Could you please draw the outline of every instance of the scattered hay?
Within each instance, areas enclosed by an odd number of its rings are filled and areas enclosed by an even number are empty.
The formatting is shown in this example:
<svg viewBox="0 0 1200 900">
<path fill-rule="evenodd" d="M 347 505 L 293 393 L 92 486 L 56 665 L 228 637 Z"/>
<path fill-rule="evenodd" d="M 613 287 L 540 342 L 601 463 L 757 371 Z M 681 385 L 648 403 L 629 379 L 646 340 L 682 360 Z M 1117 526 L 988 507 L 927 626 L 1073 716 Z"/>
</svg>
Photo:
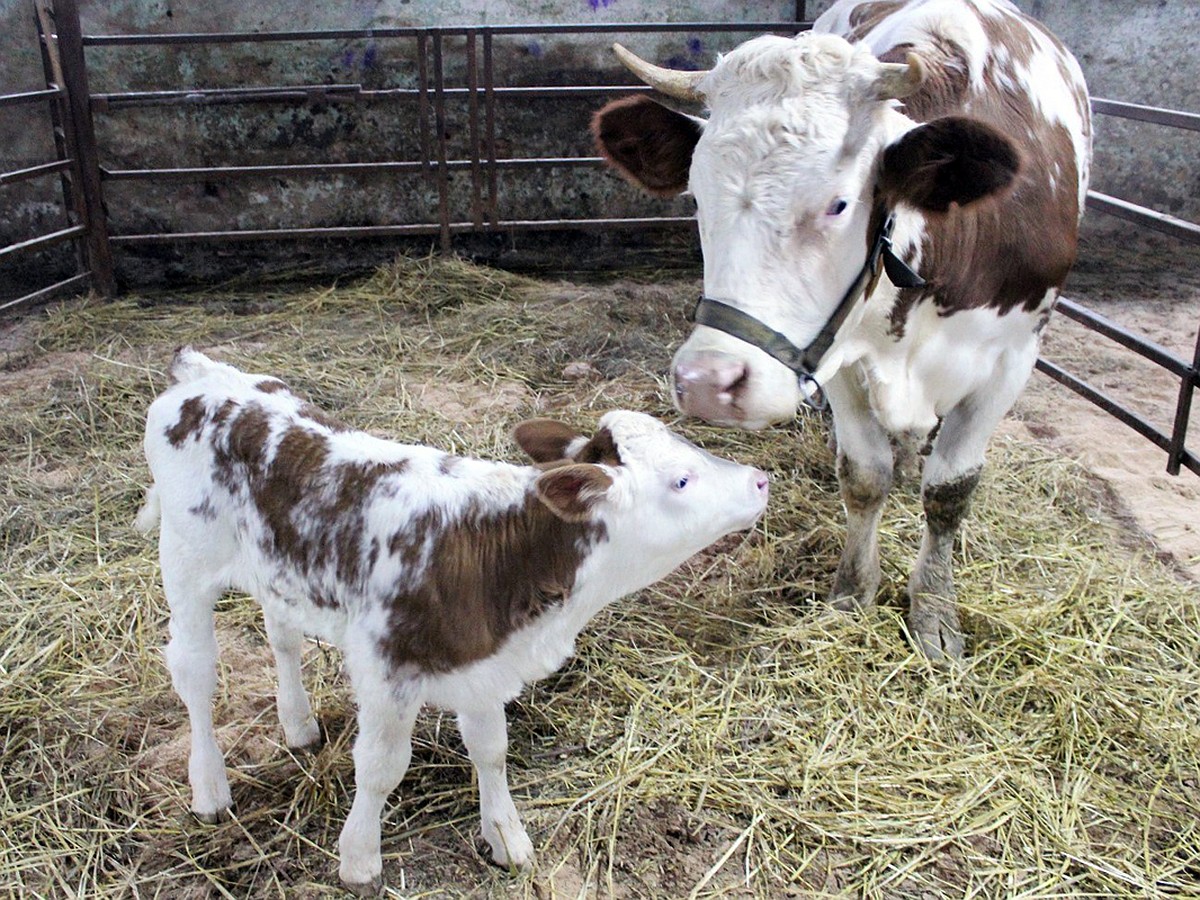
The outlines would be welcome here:
<svg viewBox="0 0 1200 900">
<path fill-rule="evenodd" d="M 540 855 L 535 874 L 516 878 L 486 865 L 477 852 L 477 799 L 451 717 L 429 710 L 419 720 L 413 766 L 385 815 L 385 871 L 396 895 L 531 897 L 995 897 L 1196 895 L 1200 890 L 1200 612 L 1195 585 L 1180 582 L 1117 529 L 1102 497 L 1081 470 L 1030 445 L 1000 441 L 961 542 L 958 584 L 972 648 L 962 667 L 939 669 L 913 653 L 902 637 L 901 592 L 921 529 L 915 487 L 899 487 L 882 526 L 885 583 L 880 610 L 859 617 L 829 616 L 814 605 L 831 579 L 844 526 L 821 422 L 811 419 L 756 435 L 680 423 L 707 448 L 768 468 L 775 481 L 771 510 L 753 534 L 736 536 L 595 620 L 570 664 L 510 707 L 510 781 Z M 513 458 L 508 432 L 519 418 L 550 413 L 584 424 L 609 407 L 629 406 L 672 418 L 662 378 L 696 284 L 556 284 L 515 277 L 452 260 L 405 260 L 347 288 L 241 289 L 64 306 L 32 326 L 36 345 L 7 357 L 0 400 L 0 555 L 0 704 L 4 729 L 0 807 L 0 885 L 25 896 L 337 897 L 334 851 L 352 788 L 353 715 L 334 649 L 313 643 L 305 670 L 329 743 L 313 756 L 285 750 L 273 711 L 273 676 L 257 609 L 242 597 L 221 602 L 222 678 L 215 713 L 230 765 L 237 818 L 217 828 L 198 825 L 186 813 L 187 724 L 160 657 L 166 621 L 153 544 L 130 528 L 147 475 L 139 446 L 143 417 L 174 347 L 189 341 L 243 366 L 278 375 L 345 419 L 383 434 L 488 456 Z M 577 361 L 592 367 L 588 379 L 563 375 Z"/>
</svg>

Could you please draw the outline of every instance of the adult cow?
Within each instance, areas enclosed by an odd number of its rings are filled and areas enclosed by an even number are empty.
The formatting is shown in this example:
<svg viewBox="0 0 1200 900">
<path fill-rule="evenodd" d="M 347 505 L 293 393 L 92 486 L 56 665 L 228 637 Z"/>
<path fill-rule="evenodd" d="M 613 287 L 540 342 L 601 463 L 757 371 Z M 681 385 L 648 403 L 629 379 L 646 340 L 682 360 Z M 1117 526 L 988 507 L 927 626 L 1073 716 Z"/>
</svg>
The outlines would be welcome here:
<svg viewBox="0 0 1200 900">
<path fill-rule="evenodd" d="M 877 529 L 900 446 L 926 446 L 922 493 L 926 522 L 922 548 L 909 582 L 908 630 L 930 657 L 961 656 L 963 643 L 954 597 L 951 555 L 956 533 L 980 474 L 987 440 L 1026 382 L 1036 359 L 1039 337 L 1074 258 L 1088 177 L 1090 121 L 1086 86 L 1076 61 L 1054 36 L 1004 0 L 840 1 L 795 39 L 761 36 L 720 57 L 710 72 L 681 72 L 655 67 L 617 46 L 621 60 L 648 84 L 673 97 L 707 103 L 707 121 L 671 110 L 642 95 L 613 101 L 597 113 L 592 127 L 601 152 L 628 180 L 657 195 L 694 194 L 704 261 L 704 294 L 696 310 L 697 327 L 673 359 L 675 395 L 680 410 L 719 423 L 754 429 L 789 418 L 818 387 L 833 411 L 839 481 L 848 521 L 848 535 L 829 599 L 840 609 L 868 608 L 880 582 Z"/>
</svg>

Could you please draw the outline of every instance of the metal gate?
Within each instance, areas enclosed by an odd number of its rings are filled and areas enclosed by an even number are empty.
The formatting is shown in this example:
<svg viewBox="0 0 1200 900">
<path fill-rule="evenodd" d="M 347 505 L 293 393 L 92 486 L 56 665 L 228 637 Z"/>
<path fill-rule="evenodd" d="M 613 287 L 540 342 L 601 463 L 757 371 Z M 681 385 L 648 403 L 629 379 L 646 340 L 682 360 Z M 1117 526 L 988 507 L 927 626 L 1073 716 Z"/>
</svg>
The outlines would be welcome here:
<svg viewBox="0 0 1200 900">
<path fill-rule="evenodd" d="M 0 117 L 12 106 L 48 103 L 54 130 L 56 159 L 0 175 L 0 189 L 17 181 L 58 176 L 68 227 L 0 248 L 0 262 L 68 241 L 75 246 L 76 274 L 0 304 L 0 311 L 28 306 L 57 295 L 89 288 L 108 297 L 117 291 L 112 254 L 143 244 L 436 235 L 442 248 L 449 249 L 456 233 L 694 227 L 692 216 L 617 218 L 518 217 L 504 212 L 497 183 L 503 172 L 600 167 L 602 160 L 593 156 L 501 157 L 497 150 L 497 106 L 531 99 L 597 97 L 651 91 L 643 85 L 505 86 L 496 78 L 494 44 L 498 37 L 557 35 L 621 35 L 653 33 L 794 33 L 812 25 L 806 22 L 710 23 L 665 23 L 448 27 L 161 35 L 82 35 L 76 0 L 35 0 L 33 5 L 47 88 L 0 97 Z M 417 159 L 289 165 L 230 165 L 215 167 L 118 169 L 103 165 L 93 118 L 126 108 L 247 104 L 371 103 L 396 98 L 416 103 L 421 152 Z M 321 227 L 301 224 L 283 228 L 110 234 L 105 211 L 104 185 L 120 182 L 222 181 L 271 177 L 312 178 L 369 173 L 422 178 L 435 186 L 437 200 L 425 221 L 363 226 Z M 308 42 L 334 39 L 362 39 L 408 43 L 418 64 L 416 87 L 373 90 L 356 83 L 98 93 L 88 90 L 87 48 Z M 1200 384 L 1200 333 L 1190 362 L 1065 298 L 1058 312 L 1154 363 L 1179 380 L 1178 401 L 1170 431 L 1159 429 L 1099 390 L 1042 358 L 1037 368 L 1124 422 L 1167 453 L 1167 472 L 1177 475 L 1182 467 L 1200 475 L 1200 458 L 1185 447 L 1193 392 Z M 1200 246 L 1200 226 L 1093 190 L 1086 201 L 1089 208 Z M 1200 132 L 1200 115 L 1094 98 L 1092 112 Z M 471 154 L 451 159 L 444 124 L 448 101 L 466 102 Z M 451 173 L 467 173 L 470 185 L 466 204 L 449 186 Z M 462 53 L 457 68 L 466 74 L 461 84 L 447 78 L 447 55 Z M 797 19 L 803 18 L 804 3 L 797 3 Z"/>
</svg>

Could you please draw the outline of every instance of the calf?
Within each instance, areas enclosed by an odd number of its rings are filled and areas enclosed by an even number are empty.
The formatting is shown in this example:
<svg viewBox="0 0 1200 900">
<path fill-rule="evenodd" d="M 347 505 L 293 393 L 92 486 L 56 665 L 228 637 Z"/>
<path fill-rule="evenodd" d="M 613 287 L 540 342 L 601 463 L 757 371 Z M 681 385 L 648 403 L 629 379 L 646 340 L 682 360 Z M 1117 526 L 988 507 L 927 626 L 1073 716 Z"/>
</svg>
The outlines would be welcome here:
<svg viewBox="0 0 1200 900">
<path fill-rule="evenodd" d="M 260 603 L 278 671 L 278 712 L 289 747 L 317 744 L 320 733 L 300 678 L 300 646 L 305 632 L 340 646 L 358 705 L 354 801 L 339 840 L 341 880 L 354 889 L 374 891 L 381 885 L 380 818 L 385 801 L 407 770 L 413 721 L 424 702 L 456 711 L 466 749 L 478 773 L 483 833 L 498 864 L 526 868 L 533 849 L 509 793 L 505 771 L 507 737 L 504 704 L 529 683 L 554 672 L 571 654 L 577 633 L 606 605 L 663 577 L 692 555 L 728 533 L 751 527 L 766 506 L 769 482 L 762 471 L 713 457 L 644 414 L 616 410 L 605 415 L 590 439 L 548 419 L 523 422 L 514 436 L 536 465 L 515 465 L 456 457 L 428 447 L 393 443 L 339 425 L 268 376 L 247 374 L 184 347 L 170 366 L 174 383 L 149 408 L 144 447 L 154 481 L 137 524 L 146 531 L 160 521 L 159 548 L 164 588 L 171 614 L 166 660 L 191 724 L 190 780 L 193 812 L 204 821 L 218 821 L 232 804 L 229 785 L 213 729 L 211 702 L 216 682 L 215 601 L 228 588 L 248 592 Z"/>
</svg>

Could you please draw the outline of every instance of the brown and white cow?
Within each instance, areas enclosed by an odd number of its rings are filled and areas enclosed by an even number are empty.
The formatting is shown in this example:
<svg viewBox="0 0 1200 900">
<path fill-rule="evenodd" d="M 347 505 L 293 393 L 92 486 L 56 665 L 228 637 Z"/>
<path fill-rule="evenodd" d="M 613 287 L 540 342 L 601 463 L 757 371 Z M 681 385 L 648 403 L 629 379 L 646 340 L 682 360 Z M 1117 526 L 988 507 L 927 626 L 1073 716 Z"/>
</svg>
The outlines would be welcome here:
<svg viewBox="0 0 1200 900">
<path fill-rule="evenodd" d="M 626 178 L 656 195 L 694 194 L 704 261 L 704 296 L 697 308 L 696 328 L 674 357 L 675 400 L 682 411 L 719 423 L 754 429 L 792 417 L 801 399 L 824 395 L 833 411 L 839 476 L 849 532 L 830 598 L 842 610 L 870 606 L 880 580 L 876 531 L 900 446 L 932 445 L 922 473 L 926 531 L 909 586 L 908 630 L 930 657 L 961 655 L 963 643 L 954 597 L 951 555 L 956 533 L 980 474 L 988 439 L 1021 390 L 1035 363 L 1040 334 L 1076 254 L 1077 232 L 1086 193 L 1091 140 L 1088 96 L 1078 64 L 1056 38 L 1005 0 L 841 0 L 797 38 L 756 37 L 721 57 L 710 72 L 681 72 L 658 68 L 617 47 L 618 56 L 643 80 L 673 97 L 706 102 L 708 119 L 681 114 L 642 96 L 615 100 L 597 113 L 592 126 L 600 151 Z"/>
<path fill-rule="evenodd" d="M 166 660 L 192 725 L 189 773 L 194 813 L 214 822 L 232 805 L 229 784 L 213 728 L 211 703 L 216 684 L 215 600 L 231 587 L 251 594 L 260 603 L 278 671 L 278 712 L 289 747 L 318 743 L 320 732 L 301 681 L 300 650 L 303 633 L 317 635 L 341 648 L 358 704 L 354 801 L 339 841 L 341 879 L 356 889 L 373 892 L 381 881 L 380 814 L 410 762 L 412 723 L 424 702 L 454 710 L 479 782 L 482 828 L 497 864 L 528 867 L 533 851 L 507 787 L 505 705 L 527 684 L 555 671 L 570 656 L 579 631 L 606 605 L 663 577 L 689 557 L 726 534 L 752 526 L 766 506 L 769 485 L 763 471 L 713 457 L 640 412 L 606 413 L 591 439 L 549 419 L 526 422 L 516 428 L 515 439 L 537 464 L 520 465 L 461 458 L 432 448 L 394 443 L 342 427 L 268 376 L 247 374 L 185 347 L 172 362 L 173 384 L 149 408 L 144 446 L 154 481 L 137 524 L 143 531 L 160 524 L 159 550 L 164 588 L 171 614 Z"/>
</svg>

